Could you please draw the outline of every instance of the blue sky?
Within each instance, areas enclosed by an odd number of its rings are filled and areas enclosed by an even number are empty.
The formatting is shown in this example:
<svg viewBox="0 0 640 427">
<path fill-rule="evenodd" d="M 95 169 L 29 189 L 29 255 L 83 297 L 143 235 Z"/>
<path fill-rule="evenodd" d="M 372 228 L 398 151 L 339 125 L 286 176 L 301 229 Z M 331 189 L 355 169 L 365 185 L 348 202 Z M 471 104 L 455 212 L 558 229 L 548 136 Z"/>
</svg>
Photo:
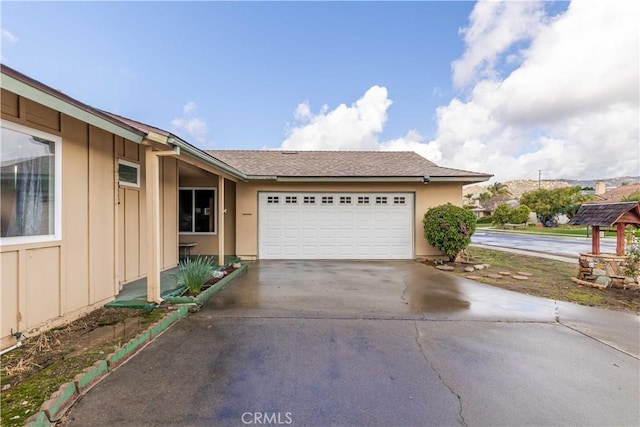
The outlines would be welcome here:
<svg viewBox="0 0 640 427">
<path fill-rule="evenodd" d="M 497 6 L 463 2 L 71 2 L 2 2 L 2 62 L 85 103 L 166 129 L 203 148 L 230 149 L 292 148 L 305 149 L 407 149 L 416 151 L 440 164 L 496 174 L 498 178 L 537 178 L 537 169 L 545 169 L 547 177 L 585 177 L 594 173 L 586 158 L 582 167 L 566 168 L 561 162 L 551 168 L 544 163 L 550 150 L 583 144 L 582 137 L 561 126 L 545 112 L 558 108 L 571 111 L 566 120 L 589 120 L 588 116 L 625 105 L 624 117 L 637 111 L 637 95 L 629 99 L 601 99 L 601 104 L 578 113 L 585 100 L 572 93 L 549 108 L 548 99 L 538 99 L 540 112 L 522 113 L 526 99 L 515 106 L 509 104 L 532 93 L 519 94 L 513 79 L 542 61 L 556 60 L 536 75 L 561 73 L 556 64 L 561 54 L 548 58 L 534 55 L 562 22 L 595 19 L 583 5 L 573 15 L 569 2 L 540 3 L 524 7 L 520 1 Z M 618 171 L 633 173 L 634 165 L 628 161 L 619 164 L 613 157 L 599 166 L 605 176 Z M 622 148 L 633 151 L 637 141 L 637 125 L 623 134 Z M 613 14 L 600 31 L 621 26 L 619 12 Z M 514 169 L 500 170 L 510 158 L 514 160 Z M 580 45 L 578 33 L 567 46 Z M 612 68 L 620 59 L 611 58 Z"/>
</svg>

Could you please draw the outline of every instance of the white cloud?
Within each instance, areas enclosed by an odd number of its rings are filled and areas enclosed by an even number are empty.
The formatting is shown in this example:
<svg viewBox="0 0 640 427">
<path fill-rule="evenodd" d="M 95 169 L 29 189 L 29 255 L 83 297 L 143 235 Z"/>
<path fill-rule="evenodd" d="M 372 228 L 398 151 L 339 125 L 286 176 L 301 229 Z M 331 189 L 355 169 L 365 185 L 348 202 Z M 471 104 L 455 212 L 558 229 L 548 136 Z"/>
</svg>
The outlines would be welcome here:
<svg viewBox="0 0 640 427">
<path fill-rule="evenodd" d="M 465 53 L 452 66 L 452 78 L 456 86 L 469 88 L 464 98 L 455 98 L 436 110 L 437 132 L 431 141 L 412 130 L 403 137 L 381 142 L 379 137 L 387 120 L 387 110 L 391 104 L 386 88 L 374 86 L 351 106 L 341 105 L 332 110 L 325 108 L 316 114 L 312 114 L 307 101 L 296 108 L 297 123 L 288 132 L 281 148 L 349 150 L 373 149 L 392 150 L 413 150 L 444 166 L 493 173 L 498 181 L 521 178 L 537 178 L 539 168 L 547 178 L 599 178 L 622 175 L 640 175 L 639 108 L 639 42 L 637 24 L 640 1 L 595 2 L 578 0 L 571 3 L 565 13 L 552 18 L 545 16 L 541 4 L 515 2 L 499 3 L 482 1 L 476 4 L 468 27 L 460 31 L 466 43 Z M 514 71 L 502 77 L 506 65 Z"/>
<path fill-rule="evenodd" d="M 14 34 L 9 31 L 5 29 L 1 29 L 1 37 L 2 43 L 16 43 L 20 40 Z"/>
<path fill-rule="evenodd" d="M 194 138 L 196 142 L 202 144 L 206 142 L 206 137 L 208 132 L 208 128 L 206 122 L 198 118 L 174 118 L 171 123 L 174 127 L 180 131 L 186 132 L 190 137 Z"/>
<path fill-rule="evenodd" d="M 196 103 L 192 101 L 188 101 L 183 107 L 183 112 L 184 114 L 188 114 L 192 112 L 197 108 L 197 104 Z"/>
<path fill-rule="evenodd" d="M 299 123 L 288 129 L 286 138 L 282 144 L 282 149 L 333 150 L 375 150 L 379 148 L 377 136 L 382 130 L 387 119 L 386 110 L 392 103 L 387 96 L 387 89 L 379 86 L 373 86 L 358 100 L 350 106 L 343 104 L 330 111 L 324 106 L 318 114 L 311 113 L 308 101 L 297 106 L 294 116 Z"/>
</svg>

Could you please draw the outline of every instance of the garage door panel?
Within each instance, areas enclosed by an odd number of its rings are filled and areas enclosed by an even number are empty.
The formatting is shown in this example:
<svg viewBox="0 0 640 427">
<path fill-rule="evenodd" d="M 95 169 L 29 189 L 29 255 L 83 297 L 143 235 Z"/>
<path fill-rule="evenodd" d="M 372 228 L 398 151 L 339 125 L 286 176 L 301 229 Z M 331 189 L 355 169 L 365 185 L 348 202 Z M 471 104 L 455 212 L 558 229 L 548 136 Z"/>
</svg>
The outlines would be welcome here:
<svg viewBox="0 0 640 427">
<path fill-rule="evenodd" d="M 408 259 L 413 258 L 413 226 L 414 220 L 413 193 L 259 193 L 259 258 L 266 259 Z M 396 200 L 405 200 L 401 205 Z M 271 203 L 266 202 L 271 196 Z M 280 202 L 274 203 L 274 199 Z"/>
</svg>

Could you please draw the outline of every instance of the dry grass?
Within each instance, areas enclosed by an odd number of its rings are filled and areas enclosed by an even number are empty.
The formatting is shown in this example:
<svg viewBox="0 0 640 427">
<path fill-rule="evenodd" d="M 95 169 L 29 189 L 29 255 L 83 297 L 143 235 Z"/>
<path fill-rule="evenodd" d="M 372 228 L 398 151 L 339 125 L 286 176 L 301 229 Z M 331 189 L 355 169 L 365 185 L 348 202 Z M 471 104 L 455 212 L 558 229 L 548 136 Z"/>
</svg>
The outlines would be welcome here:
<svg viewBox="0 0 640 427">
<path fill-rule="evenodd" d="M 467 263 L 452 263 L 455 268 L 454 274 L 466 277 L 472 275 L 481 277 L 477 281 L 487 284 L 532 295 L 589 306 L 636 313 L 640 313 L 640 291 L 636 290 L 613 289 L 601 290 L 579 286 L 570 281 L 570 277 L 577 277 L 578 265 L 569 263 L 530 256 L 526 256 L 499 251 L 470 247 L 463 255 L 463 261 L 471 263 L 485 263 L 490 265 L 489 269 L 468 273 L 463 270 Z M 528 272 L 534 275 L 527 280 L 518 280 L 506 275 L 499 279 L 485 277 L 490 273 L 498 273 L 502 271 L 514 274 L 520 271 Z"/>
</svg>

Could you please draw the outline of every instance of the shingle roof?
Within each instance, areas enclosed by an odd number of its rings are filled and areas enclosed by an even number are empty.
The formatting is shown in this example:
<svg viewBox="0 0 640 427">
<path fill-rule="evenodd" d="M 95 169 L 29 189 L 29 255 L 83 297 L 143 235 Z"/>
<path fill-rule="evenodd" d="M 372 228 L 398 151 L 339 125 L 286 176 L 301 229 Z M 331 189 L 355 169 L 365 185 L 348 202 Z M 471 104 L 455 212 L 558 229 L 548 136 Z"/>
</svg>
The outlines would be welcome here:
<svg viewBox="0 0 640 427">
<path fill-rule="evenodd" d="M 428 176 L 432 177 L 469 178 L 475 181 L 488 179 L 492 175 L 442 167 L 413 152 L 369 151 L 282 151 L 260 150 L 208 150 L 209 154 L 250 176 L 307 177 L 421 177 Z"/>
<path fill-rule="evenodd" d="M 607 191 L 603 194 L 597 196 L 601 199 L 603 203 L 620 202 L 624 198 L 628 196 L 637 191 L 640 191 L 640 184 L 633 185 L 626 185 L 612 189 Z"/>
<path fill-rule="evenodd" d="M 640 224 L 640 206 L 638 202 L 625 202 L 623 203 L 605 203 L 585 204 L 581 205 L 575 216 L 569 222 L 570 225 L 582 225 L 601 226 L 606 227 L 614 225 L 623 215 L 629 213 L 628 217 L 636 221 L 631 223 Z"/>
</svg>

